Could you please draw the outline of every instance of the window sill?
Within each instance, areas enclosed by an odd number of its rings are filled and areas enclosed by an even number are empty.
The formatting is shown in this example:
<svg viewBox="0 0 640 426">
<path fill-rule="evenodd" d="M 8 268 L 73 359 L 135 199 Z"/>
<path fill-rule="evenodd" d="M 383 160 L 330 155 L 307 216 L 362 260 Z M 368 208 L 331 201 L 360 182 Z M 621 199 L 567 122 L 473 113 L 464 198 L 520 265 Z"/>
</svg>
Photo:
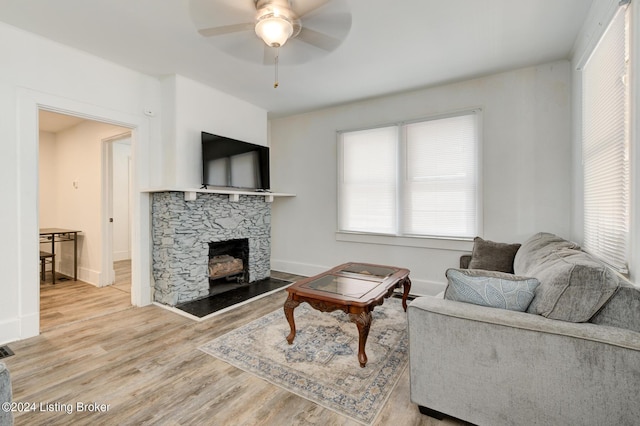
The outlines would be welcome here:
<svg viewBox="0 0 640 426">
<path fill-rule="evenodd" d="M 350 242 L 372 244 L 424 248 L 443 250 L 462 251 L 468 252 L 472 251 L 473 245 L 473 239 L 465 239 L 422 237 L 395 236 L 376 234 L 370 234 L 336 231 L 336 241 Z"/>
</svg>

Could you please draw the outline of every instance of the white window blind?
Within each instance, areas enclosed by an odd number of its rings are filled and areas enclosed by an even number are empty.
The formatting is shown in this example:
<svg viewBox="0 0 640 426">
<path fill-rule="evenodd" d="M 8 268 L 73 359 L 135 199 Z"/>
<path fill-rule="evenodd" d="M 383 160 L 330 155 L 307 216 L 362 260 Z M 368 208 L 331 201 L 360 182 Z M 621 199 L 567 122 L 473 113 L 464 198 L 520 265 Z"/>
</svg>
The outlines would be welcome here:
<svg viewBox="0 0 640 426">
<path fill-rule="evenodd" d="M 584 248 L 622 273 L 627 273 L 628 255 L 630 194 L 629 189 L 630 175 L 629 152 L 629 91 L 628 76 L 629 50 L 627 8 L 622 6 L 615 16 L 583 68 L 582 77 L 582 136 L 584 187 Z"/>
<path fill-rule="evenodd" d="M 406 125 L 406 182 L 404 186 L 403 233 L 408 234 L 453 237 L 470 237 L 476 235 L 477 201 L 477 114 L 458 116 L 414 123 Z"/>
<path fill-rule="evenodd" d="M 398 130 L 397 126 L 386 127 L 345 133 L 342 134 L 341 149 L 342 166 L 339 193 L 339 226 L 342 230 L 388 234 L 394 233 L 396 226 L 396 210 L 397 194 L 396 187 L 397 165 L 397 140 Z"/>
<path fill-rule="evenodd" d="M 339 200 L 339 231 L 371 233 L 401 236 L 426 236 L 446 238 L 473 238 L 478 232 L 478 166 L 479 118 L 475 110 L 458 115 L 373 129 L 340 133 Z"/>
</svg>

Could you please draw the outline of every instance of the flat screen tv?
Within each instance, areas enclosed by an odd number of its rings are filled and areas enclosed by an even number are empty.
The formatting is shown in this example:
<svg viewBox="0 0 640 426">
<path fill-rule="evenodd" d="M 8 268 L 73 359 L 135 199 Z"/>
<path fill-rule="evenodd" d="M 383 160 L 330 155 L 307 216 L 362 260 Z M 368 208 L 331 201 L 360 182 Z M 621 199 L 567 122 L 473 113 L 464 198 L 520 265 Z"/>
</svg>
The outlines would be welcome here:
<svg viewBox="0 0 640 426">
<path fill-rule="evenodd" d="M 269 152 L 268 147 L 237 140 L 222 136 L 202 132 L 202 184 L 204 188 L 213 187 L 219 187 L 261 191 L 268 191 L 270 187 Z"/>
</svg>

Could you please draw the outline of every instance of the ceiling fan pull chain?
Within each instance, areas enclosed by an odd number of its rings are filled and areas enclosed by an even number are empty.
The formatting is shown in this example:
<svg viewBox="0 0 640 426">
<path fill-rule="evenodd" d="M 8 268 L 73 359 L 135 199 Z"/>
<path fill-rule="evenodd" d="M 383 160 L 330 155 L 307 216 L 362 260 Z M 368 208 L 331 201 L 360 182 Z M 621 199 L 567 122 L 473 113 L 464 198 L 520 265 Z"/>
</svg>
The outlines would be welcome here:
<svg viewBox="0 0 640 426">
<path fill-rule="evenodd" d="M 274 88 L 276 88 L 279 86 L 278 77 L 278 73 L 279 53 L 279 47 L 275 47 L 276 51 L 274 62 L 275 66 L 275 75 Z"/>
</svg>

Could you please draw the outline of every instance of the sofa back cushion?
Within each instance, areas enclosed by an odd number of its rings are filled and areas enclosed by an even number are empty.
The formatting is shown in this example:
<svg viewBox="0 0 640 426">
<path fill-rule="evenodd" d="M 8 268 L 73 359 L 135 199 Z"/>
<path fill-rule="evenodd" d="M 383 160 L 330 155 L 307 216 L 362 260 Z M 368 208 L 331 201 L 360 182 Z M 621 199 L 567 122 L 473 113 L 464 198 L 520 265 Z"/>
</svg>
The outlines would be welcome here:
<svg viewBox="0 0 640 426">
<path fill-rule="evenodd" d="M 621 283 L 617 291 L 598 313 L 591 318 L 590 322 L 597 324 L 623 328 L 635 331 L 640 333 L 640 288 L 636 287 L 629 283 L 620 279 Z"/>
<path fill-rule="evenodd" d="M 619 287 L 617 275 L 607 267 L 583 251 L 570 248 L 560 248 L 541 257 L 539 265 L 529 264 L 528 269 L 540 282 L 534 299 L 528 308 L 527 312 L 538 314 L 553 319 L 574 322 L 585 322 L 590 320 L 607 302 Z"/>
<path fill-rule="evenodd" d="M 544 268 L 545 263 L 553 253 L 561 249 L 574 249 L 579 250 L 580 247 L 576 244 L 550 233 L 545 233 L 541 232 L 534 235 L 523 243 L 515 255 L 513 268 L 516 275 L 529 276 L 538 276 L 534 273 Z"/>
</svg>

